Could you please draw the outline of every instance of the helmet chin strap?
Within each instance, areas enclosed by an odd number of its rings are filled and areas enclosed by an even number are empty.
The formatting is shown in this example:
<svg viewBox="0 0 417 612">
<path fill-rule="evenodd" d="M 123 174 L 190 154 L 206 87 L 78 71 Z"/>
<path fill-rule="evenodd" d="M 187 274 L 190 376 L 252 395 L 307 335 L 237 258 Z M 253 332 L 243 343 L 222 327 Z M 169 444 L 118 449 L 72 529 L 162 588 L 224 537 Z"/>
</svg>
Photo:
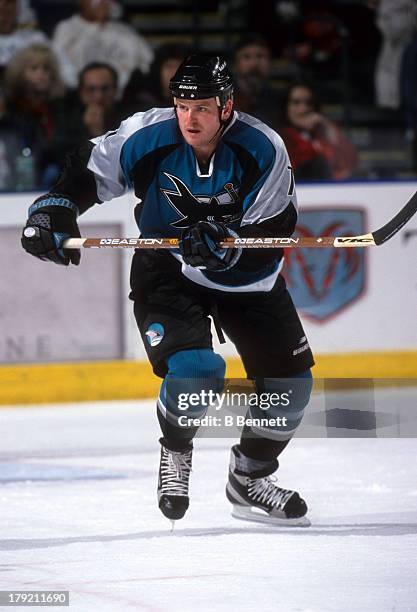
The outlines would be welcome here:
<svg viewBox="0 0 417 612">
<path fill-rule="evenodd" d="M 226 121 L 222 120 L 221 116 L 222 114 L 223 109 L 219 109 L 219 126 L 217 130 L 213 136 L 209 141 L 209 143 L 213 142 L 219 135 L 223 131 L 225 127 Z"/>
<path fill-rule="evenodd" d="M 222 119 L 222 114 L 225 107 L 225 103 L 222 107 L 218 96 L 216 96 L 216 100 L 218 108 L 219 126 L 219 127 L 216 132 L 212 138 L 209 142 L 211 142 L 224 130 L 232 116 L 232 112 L 227 120 Z"/>
</svg>

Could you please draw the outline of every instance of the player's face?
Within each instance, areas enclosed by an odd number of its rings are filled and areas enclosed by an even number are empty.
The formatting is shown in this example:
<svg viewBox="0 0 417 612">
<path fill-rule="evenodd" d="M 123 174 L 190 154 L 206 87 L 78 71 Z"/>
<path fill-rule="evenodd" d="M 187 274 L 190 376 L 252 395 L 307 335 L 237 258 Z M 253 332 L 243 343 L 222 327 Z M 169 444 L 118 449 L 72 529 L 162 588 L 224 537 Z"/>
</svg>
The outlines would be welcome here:
<svg viewBox="0 0 417 612">
<path fill-rule="evenodd" d="M 219 111 L 215 98 L 209 98 L 200 100 L 176 100 L 176 104 L 179 127 L 186 142 L 194 148 L 203 150 L 215 146 L 216 142 L 216 136 L 220 128 Z M 232 103 L 229 99 L 222 112 L 222 119 L 227 121 L 232 111 Z"/>
</svg>

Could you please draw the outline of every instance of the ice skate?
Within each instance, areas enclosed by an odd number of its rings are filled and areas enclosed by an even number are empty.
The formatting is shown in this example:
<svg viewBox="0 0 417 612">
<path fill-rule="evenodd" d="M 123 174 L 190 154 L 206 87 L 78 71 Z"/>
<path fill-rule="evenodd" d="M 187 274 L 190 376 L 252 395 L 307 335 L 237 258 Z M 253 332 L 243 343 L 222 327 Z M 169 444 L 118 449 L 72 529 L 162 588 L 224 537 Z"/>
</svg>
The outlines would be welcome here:
<svg viewBox="0 0 417 612">
<path fill-rule="evenodd" d="M 232 516 L 238 519 L 271 524 L 279 526 L 309 526 L 310 522 L 305 516 L 308 508 L 305 502 L 297 492 L 280 488 L 276 484 L 276 478 L 266 469 L 263 474 L 261 469 L 254 472 L 245 472 L 239 468 L 239 460 L 242 456 L 237 446 L 231 448 L 231 457 L 229 469 L 229 477 L 226 489 L 226 496 L 233 505 Z"/>
<path fill-rule="evenodd" d="M 189 505 L 188 488 L 192 462 L 192 443 L 186 451 L 172 451 L 165 446 L 165 440 L 160 438 L 161 452 L 158 485 L 158 504 L 161 511 L 166 517 L 172 521 L 172 530 L 174 526 L 174 521 L 183 518 Z"/>
</svg>

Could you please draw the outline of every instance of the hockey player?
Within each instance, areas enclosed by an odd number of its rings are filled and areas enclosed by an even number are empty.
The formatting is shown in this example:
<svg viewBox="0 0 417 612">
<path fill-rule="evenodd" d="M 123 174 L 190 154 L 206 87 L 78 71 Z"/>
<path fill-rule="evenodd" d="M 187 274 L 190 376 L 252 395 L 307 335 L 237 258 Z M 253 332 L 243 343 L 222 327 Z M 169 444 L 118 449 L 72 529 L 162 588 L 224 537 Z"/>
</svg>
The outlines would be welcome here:
<svg viewBox="0 0 417 612">
<path fill-rule="evenodd" d="M 294 381 L 294 391 L 287 409 L 288 427 L 259 428 L 244 426 L 240 443 L 232 448 L 226 493 L 237 517 L 290 524 L 306 524 L 307 505 L 297 492 L 278 487 L 272 475 L 278 467 L 277 458 L 289 441 L 301 419 L 311 391 L 312 353 L 281 274 L 283 252 L 279 250 L 221 249 L 219 244 L 225 237 L 290 236 L 294 230 L 297 214 L 294 181 L 287 153 L 280 137 L 263 123 L 233 109 L 233 82 L 225 61 L 219 57 L 197 56 L 187 57 L 171 80 L 173 109 L 154 109 L 128 117 L 117 130 L 91 140 L 70 156 L 55 187 L 32 204 L 22 238 L 23 248 L 34 256 L 63 265 L 79 264 L 81 252 L 62 249 L 63 239 L 79 236 L 77 217 L 96 203 L 107 201 L 133 188 L 140 201 L 134 212 L 142 237 L 180 237 L 179 251 L 137 250 L 132 260 L 131 292 L 136 320 L 154 373 L 164 379 L 157 403 L 157 413 L 162 432 L 158 492 L 159 508 L 172 521 L 183 517 L 189 505 L 188 491 L 196 426 L 179 426 L 179 393 L 221 389 L 225 372 L 224 359 L 213 351 L 209 315 L 213 318 L 220 337 L 222 328 L 236 346 L 249 378 L 255 380 L 258 392 L 272 393 L 282 391 L 282 379 Z M 202 417 L 206 408 L 198 405 L 191 408 L 188 416 Z"/>
</svg>

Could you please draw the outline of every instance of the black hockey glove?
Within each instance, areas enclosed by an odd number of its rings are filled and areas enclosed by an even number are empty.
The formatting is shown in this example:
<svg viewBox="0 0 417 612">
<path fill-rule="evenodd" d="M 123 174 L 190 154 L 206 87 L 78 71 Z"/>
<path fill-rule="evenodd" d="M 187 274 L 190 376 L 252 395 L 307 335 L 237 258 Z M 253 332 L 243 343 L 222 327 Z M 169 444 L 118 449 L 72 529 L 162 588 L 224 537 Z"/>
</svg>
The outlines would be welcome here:
<svg viewBox="0 0 417 612">
<path fill-rule="evenodd" d="M 229 248 L 221 248 L 218 246 L 220 242 L 229 237 L 238 237 L 222 223 L 211 221 L 201 221 L 182 231 L 179 245 L 179 249 L 185 263 L 194 267 L 215 271 L 223 271 L 232 267 L 237 261 L 241 253 L 241 249 Z"/>
<path fill-rule="evenodd" d="M 76 218 L 76 206 L 69 207 L 60 205 L 48 205 L 52 198 L 48 198 L 45 202 L 45 206 L 39 206 L 43 201 L 37 202 L 29 209 L 29 216 L 22 234 L 21 242 L 24 249 L 33 256 L 45 261 L 51 261 L 58 264 L 68 266 L 70 262 L 75 265 L 79 265 L 81 254 L 79 249 L 63 250 L 62 245 L 63 241 L 70 237 L 80 237 L 80 234 Z"/>
</svg>

